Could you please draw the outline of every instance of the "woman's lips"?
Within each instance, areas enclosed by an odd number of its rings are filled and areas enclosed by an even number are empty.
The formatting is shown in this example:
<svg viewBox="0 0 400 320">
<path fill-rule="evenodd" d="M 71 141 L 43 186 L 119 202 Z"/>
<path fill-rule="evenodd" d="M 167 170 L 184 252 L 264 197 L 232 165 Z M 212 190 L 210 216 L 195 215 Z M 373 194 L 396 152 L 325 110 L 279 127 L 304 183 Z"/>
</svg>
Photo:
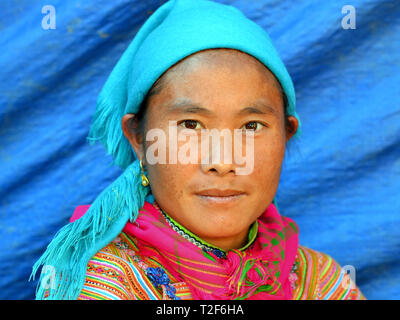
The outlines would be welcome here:
<svg viewBox="0 0 400 320">
<path fill-rule="evenodd" d="M 206 203 L 215 204 L 226 204 L 234 202 L 238 200 L 244 196 L 245 194 L 244 192 L 237 190 L 225 189 L 227 190 L 215 189 L 207 189 L 196 193 L 196 197 L 197 196 L 202 200 L 208 202 Z"/>
</svg>

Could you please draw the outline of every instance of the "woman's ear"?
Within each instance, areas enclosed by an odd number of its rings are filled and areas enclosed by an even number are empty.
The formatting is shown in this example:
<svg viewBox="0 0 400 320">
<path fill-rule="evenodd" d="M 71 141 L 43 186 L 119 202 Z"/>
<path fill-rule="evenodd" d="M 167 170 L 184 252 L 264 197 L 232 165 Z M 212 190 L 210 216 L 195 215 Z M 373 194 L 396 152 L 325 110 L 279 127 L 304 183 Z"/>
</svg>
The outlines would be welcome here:
<svg viewBox="0 0 400 320">
<path fill-rule="evenodd" d="M 135 114 L 131 113 L 128 113 L 123 116 L 121 120 L 121 124 L 122 130 L 125 136 L 128 140 L 135 152 L 138 158 L 144 162 L 143 138 L 141 133 L 138 133 L 135 129 L 138 125 L 137 121 L 135 118 Z"/>
<path fill-rule="evenodd" d="M 299 123 L 297 118 L 293 116 L 288 116 L 287 121 L 288 121 L 290 125 L 286 127 L 286 142 L 290 140 L 296 132 L 298 128 Z"/>
</svg>

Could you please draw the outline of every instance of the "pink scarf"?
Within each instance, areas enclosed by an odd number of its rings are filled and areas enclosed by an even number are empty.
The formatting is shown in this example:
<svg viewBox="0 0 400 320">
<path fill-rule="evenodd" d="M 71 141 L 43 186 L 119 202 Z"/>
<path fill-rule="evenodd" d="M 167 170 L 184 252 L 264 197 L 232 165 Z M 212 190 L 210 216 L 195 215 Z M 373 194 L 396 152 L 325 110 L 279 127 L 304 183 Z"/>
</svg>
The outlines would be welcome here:
<svg viewBox="0 0 400 320">
<path fill-rule="evenodd" d="M 270 204 L 258 220 L 258 233 L 256 239 L 247 249 L 242 252 L 238 250 L 229 250 L 225 258 L 219 258 L 213 253 L 205 254 L 203 250 L 172 229 L 156 203 L 152 204 L 146 201 L 136 221 L 132 223 L 127 223 L 122 231 L 136 238 L 141 255 L 156 258 L 163 263 L 163 267 L 179 281 L 183 281 L 189 286 L 193 298 L 201 300 L 222 299 L 244 299 L 283 300 L 292 298 L 292 288 L 289 277 L 298 250 L 298 228 L 294 221 L 289 218 L 281 216 L 274 205 Z"/>
</svg>

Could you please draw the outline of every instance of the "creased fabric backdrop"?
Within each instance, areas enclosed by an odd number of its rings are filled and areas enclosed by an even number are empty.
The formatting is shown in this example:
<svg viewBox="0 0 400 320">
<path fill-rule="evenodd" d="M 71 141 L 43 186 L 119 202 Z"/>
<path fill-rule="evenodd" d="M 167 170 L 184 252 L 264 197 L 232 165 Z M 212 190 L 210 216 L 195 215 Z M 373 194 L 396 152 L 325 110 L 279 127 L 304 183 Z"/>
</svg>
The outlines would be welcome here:
<svg viewBox="0 0 400 320">
<path fill-rule="evenodd" d="M 237 7 L 269 33 L 293 79 L 297 94 L 297 109 L 303 125 L 303 136 L 299 140 L 289 143 L 277 196 L 280 212 L 296 220 L 300 226 L 300 244 L 328 253 L 343 266 L 352 264 L 356 271 L 356 282 L 368 299 L 400 299 L 400 37 L 400 1 L 350 1 L 356 10 L 356 29 L 343 30 L 341 22 L 346 13 L 342 13 L 342 6 L 349 4 L 347 0 L 328 1 L 218 0 Z M 95 106 L 96 98 L 111 70 L 142 24 L 165 1 L 137 0 L 24 1 L 0 1 L 0 207 L 0 299 L 34 299 L 35 283 L 27 282 L 32 266 L 60 227 L 66 224 L 76 206 L 91 203 L 98 194 L 122 172 L 111 164 L 111 159 L 99 144 L 92 147 L 85 141 Z M 42 25 L 42 6 L 52 4 L 56 11 L 56 29 L 43 30 Z"/>
</svg>

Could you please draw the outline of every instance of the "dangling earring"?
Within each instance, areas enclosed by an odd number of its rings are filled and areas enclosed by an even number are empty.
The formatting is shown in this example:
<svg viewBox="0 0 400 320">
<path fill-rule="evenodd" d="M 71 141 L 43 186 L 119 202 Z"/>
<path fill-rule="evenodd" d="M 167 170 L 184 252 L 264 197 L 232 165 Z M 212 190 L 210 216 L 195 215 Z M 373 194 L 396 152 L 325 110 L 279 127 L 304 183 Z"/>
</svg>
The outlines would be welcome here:
<svg viewBox="0 0 400 320">
<path fill-rule="evenodd" d="M 145 188 L 146 187 L 149 185 L 149 181 L 145 174 L 144 173 L 143 165 L 142 164 L 142 160 L 140 160 L 140 165 L 142 172 L 141 178 L 142 180 L 142 184 Z"/>
</svg>

